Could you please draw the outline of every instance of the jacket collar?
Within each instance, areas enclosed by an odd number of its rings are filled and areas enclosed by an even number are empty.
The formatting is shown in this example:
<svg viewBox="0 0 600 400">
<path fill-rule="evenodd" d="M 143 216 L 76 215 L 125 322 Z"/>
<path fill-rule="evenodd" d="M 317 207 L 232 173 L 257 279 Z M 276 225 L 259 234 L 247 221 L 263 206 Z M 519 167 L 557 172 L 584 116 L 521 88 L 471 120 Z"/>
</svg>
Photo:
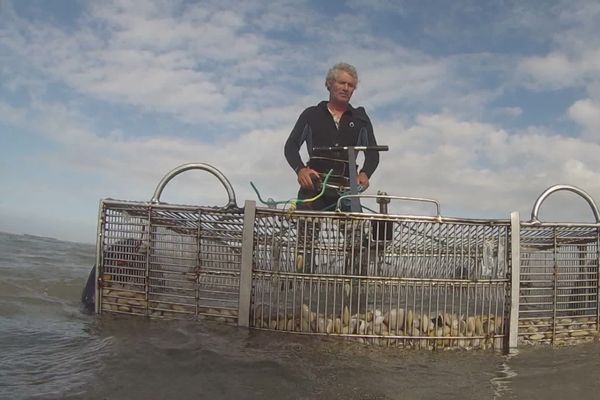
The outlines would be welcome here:
<svg viewBox="0 0 600 400">
<path fill-rule="evenodd" d="M 328 101 L 321 101 L 318 105 L 318 107 L 328 112 L 329 112 L 328 107 L 327 108 Z M 351 115 L 355 113 L 356 109 L 350 104 L 348 104 L 348 109 L 345 111 Z"/>
</svg>

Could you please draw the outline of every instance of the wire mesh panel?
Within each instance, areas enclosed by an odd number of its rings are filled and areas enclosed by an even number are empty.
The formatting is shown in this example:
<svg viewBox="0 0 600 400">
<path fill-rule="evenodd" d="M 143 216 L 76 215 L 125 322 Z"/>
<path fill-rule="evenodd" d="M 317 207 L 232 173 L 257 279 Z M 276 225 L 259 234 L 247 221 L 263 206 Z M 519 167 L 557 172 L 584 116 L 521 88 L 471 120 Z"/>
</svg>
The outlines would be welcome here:
<svg viewBox="0 0 600 400">
<path fill-rule="evenodd" d="M 473 280 L 477 279 L 506 278 L 508 261 L 508 223 L 491 221 L 487 222 L 461 222 L 394 218 L 346 216 L 333 213 L 310 214 L 304 213 L 289 214 L 272 210 L 258 210 L 255 228 L 255 259 L 258 268 L 271 271 L 334 274 L 348 274 L 377 276 Z"/>
<path fill-rule="evenodd" d="M 395 216 L 376 214 L 317 212 L 289 212 L 255 208 L 254 202 L 246 202 L 246 214 L 236 206 L 233 189 L 223 174 L 209 165 L 194 163 L 176 167 L 161 180 L 150 203 L 102 200 L 99 218 L 97 261 L 98 290 L 96 300 L 97 311 L 165 318 L 217 319 L 251 327 L 304 334 L 337 335 L 364 342 L 403 347 L 448 348 L 489 348 L 516 347 L 518 342 L 573 343 L 597 338 L 600 316 L 598 289 L 600 285 L 600 213 L 590 195 L 575 187 L 560 184 L 547 189 L 536 201 L 530 222 L 522 223 L 515 211 L 510 221 L 441 218 L 438 205 L 436 217 Z M 161 191 L 175 175 L 191 169 L 205 170 L 216 176 L 226 188 L 229 200 L 224 208 L 168 205 L 160 202 Z M 552 192 L 568 190 L 582 196 L 591 207 L 596 224 L 541 223 L 537 217 L 541 204 Z M 421 198 L 396 198 L 402 200 L 435 201 Z"/>
<path fill-rule="evenodd" d="M 519 327 L 520 339 L 531 342 L 563 343 L 590 340 L 597 334 L 598 326 L 599 246 L 600 232 L 598 227 L 582 225 L 521 224 L 521 257 Z"/>
<path fill-rule="evenodd" d="M 271 210 L 257 210 L 255 225 L 255 258 L 252 299 L 253 309 L 252 323 L 254 327 L 304 333 L 341 335 L 384 344 L 433 347 L 501 347 L 504 335 L 505 307 L 507 288 L 509 222 L 490 221 L 486 222 L 410 218 L 376 217 L 323 213 L 302 213 L 288 214 Z"/>
<path fill-rule="evenodd" d="M 225 318 L 233 322 L 237 319 L 238 311 L 243 222 L 243 212 L 203 212 L 200 216 L 199 255 L 198 286 L 198 305 L 204 308 L 206 315 L 221 318 Z M 215 310 L 219 312 L 221 316 L 214 312 Z"/>
<path fill-rule="evenodd" d="M 99 266 L 99 280 L 102 287 L 99 298 L 102 311 L 161 317 L 186 318 L 223 318 L 233 321 L 237 318 L 237 308 L 239 289 L 241 238 L 243 215 L 240 210 L 235 211 L 210 208 L 188 207 L 112 201 L 104 201 L 102 205 L 101 226 L 102 249 Z"/>
</svg>

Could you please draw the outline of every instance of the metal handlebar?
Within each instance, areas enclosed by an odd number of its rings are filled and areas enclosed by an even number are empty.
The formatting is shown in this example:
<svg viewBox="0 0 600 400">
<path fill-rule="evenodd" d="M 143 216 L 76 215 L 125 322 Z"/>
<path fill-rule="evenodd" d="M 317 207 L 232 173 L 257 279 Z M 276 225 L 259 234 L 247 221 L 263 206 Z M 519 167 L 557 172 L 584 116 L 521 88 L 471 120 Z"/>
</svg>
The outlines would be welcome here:
<svg viewBox="0 0 600 400">
<path fill-rule="evenodd" d="M 336 211 L 341 211 L 340 207 L 342 199 L 347 198 L 371 198 L 382 199 L 380 198 L 389 199 L 411 201 L 426 202 L 435 204 L 436 208 L 436 217 L 441 218 L 440 204 L 437 200 L 424 198 L 410 197 L 401 196 L 379 195 L 381 194 L 375 195 L 364 195 L 361 194 L 357 195 L 344 195 L 339 197 L 336 207 Z"/>
<path fill-rule="evenodd" d="M 351 194 L 356 195 L 359 193 L 357 181 L 356 151 L 388 151 L 389 147 L 385 145 L 378 145 L 376 146 L 355 146 L 313 147 L 313 151 L 335 151 L 348 150 L 348 155 L 349 175 Z M 352 212 L 360 212 L 360 206 L 359 199 L 354 196 L 351 200 L 351 208 Z"/>
<path fill-rule="evenodd" d="M 162 178 L 157 187 L 150 202 L 156 204 L 160 203 L 160 196 L 168 182 L 181 173 L 190 170 L 195 169 L 207 171 L 217 177 L 226 189 L 228 196 L 228 203 L 223 208 L 227 209 L 230 208 L 237 207 L 235 195 L 233 188 L 227 178 L 217 169 L 209 164 L 201 163 L 187 163 L 179 166 L 170 171 Z"/>
<path fill-rule="evenodd" d="M 352 149 L 356 151 L 388 151 L 390 146 L 384 145 L 378 145 L 376 146 L 334 146 L 330 147 L 326 146 L 313 147 L 313 151 L 335 151 L 348 150 Z"/>
<path fill-rule="evenodd" d="M 600 223 L 600 214 L 596 205 L 591 196 L 587 193 L 581 189 L 574 186 L 569 185 L 565 185 L 559 184 L 560 185 L 555 185 L 548 188 L 540 195 L 536 201 L 532 210 L 530 223 L 541 223 L 538 218 L 539 209 L 544 200 L 551 194 L 557 191 L 563 190 L 570 191 L 581 196 L 581 197 L 585 199 L 588 204 L 591 208 L 597 223 Z"/>
</svg>

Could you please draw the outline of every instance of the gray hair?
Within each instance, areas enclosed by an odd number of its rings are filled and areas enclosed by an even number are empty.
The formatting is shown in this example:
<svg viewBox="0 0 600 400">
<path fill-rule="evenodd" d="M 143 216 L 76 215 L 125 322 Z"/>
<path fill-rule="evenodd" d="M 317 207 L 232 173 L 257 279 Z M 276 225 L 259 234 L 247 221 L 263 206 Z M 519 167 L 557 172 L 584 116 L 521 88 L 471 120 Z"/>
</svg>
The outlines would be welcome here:
<svg viewBox="0 0 600 400">
<path fill-rule="evenodd" d="M 331 67 L 327 73 L 325 83 L 326 89 L 330 89 L 332 84 L 336 79 L 339 72 L 345 72 L 352 76 L 356 82 L 357 85 L 358 81 L 358 76 L 356 68 L 348 63 L 340 62 Z"/>
</svg>

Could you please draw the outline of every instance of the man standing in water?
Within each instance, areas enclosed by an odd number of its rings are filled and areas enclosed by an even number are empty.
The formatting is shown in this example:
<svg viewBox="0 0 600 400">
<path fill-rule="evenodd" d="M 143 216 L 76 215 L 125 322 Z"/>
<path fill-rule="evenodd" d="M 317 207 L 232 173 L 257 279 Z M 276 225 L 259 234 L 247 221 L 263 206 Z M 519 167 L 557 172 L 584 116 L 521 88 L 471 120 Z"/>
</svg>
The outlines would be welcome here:
<svg viewBox="0 0 600 400">
<path fill-rule="evenodd" d="M 285 144 L 284 152 L 286 159 L 297 175 L 299 186 L 298 199 L 312 198 L 319 193 L 321 178 L 332 169 L 330 183 L 349 187 L 348 151 L 313 151 L 313 147 L 364 146 L 375 146 L 376 142 L 371 122 L 363 107 L 354 108 L 349 103 L 358 82 L 358 76 L 355 67 L 346 63 L 338 63 L 329 70 L 326 76 L 325 85 L 329 93 L 329 101 L 321 101 L 318 105 L 309 107 L 302 112 Z M 364 163 L 357 176 L 357 183 L 365 189 L 369 186 L 369 180 L 379 163 L 379 155 L 377 151 L 366 151 Z M 311 210 L 332 210 L 340 195 L 334 190 L 326 190 L 322 197 L 313 202 L 298 205 L 298 209 Z M 298 152 L 305 141 L 310 159 L 305 165 Z"/>
</svg>

